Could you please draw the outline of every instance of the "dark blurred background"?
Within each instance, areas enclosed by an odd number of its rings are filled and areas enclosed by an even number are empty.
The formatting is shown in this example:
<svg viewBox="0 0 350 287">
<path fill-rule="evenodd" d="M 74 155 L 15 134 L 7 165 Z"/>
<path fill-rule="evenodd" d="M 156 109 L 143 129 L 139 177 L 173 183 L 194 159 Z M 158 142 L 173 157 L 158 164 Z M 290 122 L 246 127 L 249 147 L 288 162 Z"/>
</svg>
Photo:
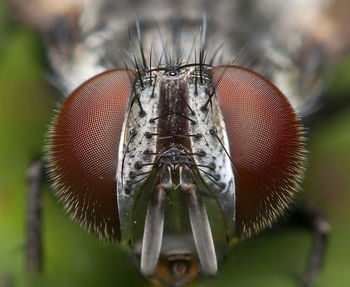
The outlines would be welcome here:
<svg viewBox="0 0 350 287">
<path fill-rule="evenodd" d="M 0 2 L 0 287 L 11 286 L 149 286 L 132 265 L 125 248 L 101 242 L 94 236 L 88 234 L 66 215 L 47 187 L 43 197 L 43 227 L 44 273 L 39 276 L 29 276 L 25 270 L 25 233 L 26 211 L 26 171 L 31 161 L 41 157 L 45 133 L 56 103 L 59 98 L 59 92 L 52 88 L 45 79 L 49 76 L 49 68 L 46 63 L 44 50 L 38 35 L 24 26 L 15 22 L 9 15 L 4 3 Z M 335 115 L 323 117 L 314 128 L 308 131 L 308 143 L 309 157 L 307 173 L 300 198 L 322 209 L 331 222 L 332 229 L 323 272 L 316 286 L 350 286 L 350 108 L 342 108 Z M 204 279 L 192 285 L 196 286 L 300 286 L 299 276 L 305 268 L 311 245 L 311 234 L 305 230 L 299 229 L 289 229 L 282 232 L 267 232 L 243 243 L 226 258 L 218 276 L 212 279 Z M 333 75 L 327 95 L 328 100 L 336 101 L 339 96 L 350 95 L 350 57 L 346 57 L 339 65 L 329 67 L 329 73 Z"/>
</svg>

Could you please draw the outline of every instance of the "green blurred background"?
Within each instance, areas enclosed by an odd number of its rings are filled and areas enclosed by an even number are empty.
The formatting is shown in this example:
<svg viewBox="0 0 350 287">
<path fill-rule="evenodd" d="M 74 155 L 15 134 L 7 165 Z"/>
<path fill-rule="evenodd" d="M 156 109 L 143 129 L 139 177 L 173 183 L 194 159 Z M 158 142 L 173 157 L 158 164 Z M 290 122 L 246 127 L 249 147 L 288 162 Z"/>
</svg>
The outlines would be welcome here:
<svg viewBox="0 0 350 287">
<path fill-rule="evenodd" d="M 29 163 L 41 156 L 44 135 L 52 114 L 52 110 L 59 95 L 45 80 L 49 73 L 39 36 L 25 27 L 15 22 L 9 17 L 4 5 L 0 2 L 0 285 L 12 280 L 12 286 L 151 286 L 133 267 L 127 253 L 116 246 L 100 242 L 95 236 L 88 234 L 67 216 L 48 189 L 45 190 L 43 201 L 43 229 L 44 271 L 42 276 L 29 276 L 25 270 L 26 171 Z M 315 130 L 309 132 L 308 148 L 310 152 L 308 170 L 300 198 L 320 207 L 328 216 L 332 225 L 332 230 L 324 270 L 316 286 L 350 286 L 350 109 L 345 109 L 333 117 L 322 121 Z M 192 285 L 197 286 L 300 286 L 299 276 L 305 268 L 311 244 L 311 236 L 306 230 L 291 229 L 284 232 L 271 232 L 260 235 L 241 244 L 225 261 L 218 276 L 212 279 L 204 279 Z M 327 97 L 336 97 L 350 91 L 350 57 L 332 70 L 335 77 Z"/>
</svg>

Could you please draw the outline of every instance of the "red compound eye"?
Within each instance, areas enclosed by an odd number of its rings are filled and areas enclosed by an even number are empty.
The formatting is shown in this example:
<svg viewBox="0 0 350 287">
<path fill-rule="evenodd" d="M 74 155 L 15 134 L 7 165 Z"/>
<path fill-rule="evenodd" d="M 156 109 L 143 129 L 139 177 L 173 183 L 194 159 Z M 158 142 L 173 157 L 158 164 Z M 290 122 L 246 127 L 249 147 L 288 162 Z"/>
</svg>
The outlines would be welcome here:
<svg viewBox="0 0 350 287">
<path fill-rule="evenodd" d="M 104 72 L 87 81 L 74 91 L 66 100 L 57 114 L 50 131 L 48 150 L 48 162 L 54 185 L 57 191 L 57 195 L 74 218 L 89 230 L 93 230 L 102 237 L 112 240 L 119 239 L 120 233 L 116 194 L 116 172 L 118 160 L 118 150 L 121 132 L 129 96 L 131 90 L 134 73 L 128 70 L 121 69 Z"/>
<path fill-rule="evenodd" d="M 245 238 L 271 224 L 287 207 L 292 200 L 303 170 L 303 144 L 302 129 L 295 113 L 285 96 L 271 83 L 267 79 L 252 71 L 241 67 L 233 66 L 219 66 L 211 70 L 217 93 L 219 97 L 226 126 L 230 148 L 230 153 L 234 166 L 236 190 L 236 224 L 238 233 Z"/>
</svg>

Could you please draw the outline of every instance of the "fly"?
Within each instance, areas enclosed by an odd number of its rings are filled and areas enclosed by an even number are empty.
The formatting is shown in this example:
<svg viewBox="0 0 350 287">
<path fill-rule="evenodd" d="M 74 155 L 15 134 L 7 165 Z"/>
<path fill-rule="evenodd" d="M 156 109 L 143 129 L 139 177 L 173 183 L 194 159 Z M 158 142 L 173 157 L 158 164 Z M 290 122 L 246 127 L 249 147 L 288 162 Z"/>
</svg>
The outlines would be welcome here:
<svg viewBox="0 0 350 287">
<path fill-rule="evenodd" d="M 309 73 L 306 81 L 299 81 L 303 62 L 295 60 L 302 39 L 291 41 L 298 49 L 284 47 L 284 33 L 276 35 L 278 46 L 262 37 L 246 36 L 245 31 L 254 31 L 253 27 L 235 26 L 228 29 L 215 22 L 215 17 L 193 17 L 185 11 L 185 18 L 173 17 L 156 24 L 147 19 L 138 18 L 134 26 L 122 24 L 117 17 L 99 19 L 97 15 L 108 10 L 108 2 L 100 1 L 96 10 L 82 9 L 79 24 L 72 12 L 64 23 L 56 24 L 47 34 L 60 36 L 61 45 L 48 38 L 50 60 L 60 79 L 56 84 L 69 94 L 56 114 L 49 131 L 46 155 L 47 167 L 55 193 L 70 214 L 86 229 L 109 241 L 128 241 L 138 269 L 142 274 L 157 284 L 176 286 L 184 285 L 201 275 L 216 276 L 223 257 L 232 243 L 252 236 L 269 227 L 291 207 L 303 176 L 305 159 L 304 132 L 298 114 L 308 114 L 320 91 L 314 76 L 320 65 L 319 61 L 308 62 Z M 241 2 L 237 19 L 250 13 Z M 265 31 L 276 28 L 265 21 Z M 309 89 L 311 97 L 299 96 Z M 224 46 L 220 39 L 225 37 L 229 45 Z M 320 5 L 314 11 L 319 14 L 324 4 Z M 237 37 L 236 41 L 227 40 L 233 34 Z M 278 8 L 288 16 L 289 10 Z M 289 92 L 292 96 L 287 97 L 281 90 Z M 257 40 L 253 46 L 247 39 Z M 124 51 L 117 51 L 117 46 L 124 47 Z M 310 277 L 307 282 L 311 284 L 315 277 Z M 258 54 L 264 50 L 268 57 Z M 291 24 L 288 30 L 298 29 Z M 127 10 L 130 6 L 119 4 Z M 244 67 L 239 61 L 248 62 Z M 319 263 L 312 267 L 319 270 Z"/>
<path fill-rule="evenodd" d="M 175 63 L 169 56 L 169 52 L 164 48 L 165 63 L 152 68 L 152 62 L 146 63 L 140 35 L 138 39 L 141 57 L 137 60 L 133 51 L 133 68 L 114 69 L 98 75 L 84 83 L 70 94 L 59 110 L 50 129 L 47 160 L 51 177 L 58 196 L 76 220 L 88 229 L 107 239 L 128 241 L 139 263 L 140 272 L 155 282 L 172 285 L 182 285 L 196 277 L 200 273 L 212 277 L 218 273 L 218 265 L 232 240 L 250 236 L 271 225 L 286 209 L 293 198 L 302 175 L 304 156 L 302 129 L 298 119 L 291 105 L 285 97 L 270 81 L 251 70 L 234 65 L 211 66 L 205 62 L 204 39 L 198 52 L 199 62 L 183 62 L 177 57 Z M 208 219 L 207 209 L 213 210 L 217 217 L 215 221 Z M 202 28 L 205 37 L 205 18 Z"/>
</svg>

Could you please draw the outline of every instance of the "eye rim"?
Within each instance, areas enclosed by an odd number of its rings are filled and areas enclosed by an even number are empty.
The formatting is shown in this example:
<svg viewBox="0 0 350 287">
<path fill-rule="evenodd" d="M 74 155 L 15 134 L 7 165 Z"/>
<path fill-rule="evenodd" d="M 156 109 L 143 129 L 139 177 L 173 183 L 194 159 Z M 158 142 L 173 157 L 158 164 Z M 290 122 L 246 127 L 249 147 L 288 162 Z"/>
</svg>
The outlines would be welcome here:
<svg viewBox="0 0 350 287">
<path fill-rule="evenodd" d="M 222 112 L 226 128 L 229 123 L 225 117 L 223 110 L 225 105 L 229 105 L 225 102 L 224 105 L 222 98 L 225 97 L 231 99 L 235 96 L 219 95 L 223 92 L 218 91 L 222 80 L 227 75 L 226 71 L 232 72 L 245 73 L 261 82 L 263 82 L 270 88 L 272 92 L 278 95 L 286 107 L 290 117 L 293 118 L 295 131 L 295 138 L 298 146 L 295 150 L 295 169 L 299 169 L 294 174 L 289 176 L 290 183 L 279 190 L 289 189 L 289 194 L 282 199 L 286 202 L 276 207 L 279 209 L 271 208 L 269 215 L 262 216 L 262 219 L 256 221 L 254 225 L 240 215 L 240 202 L 240 197 L 242 197 L 242 190 L 239 190 L 239 183 L 240 179 L 238 174 L 234 156 L 232 155 L 232 151 L 230 135 L 228 133 L 228 140 L 230 147 L 230 152 L 233 164 L 234 165 L 233 170 L 235 176 L 236 194 L 236 230 L 238 235 L 243 239 L 253 235 L 268 227 L 280 217 L 282 217 L 295 199 L 295 197 L 300 188 L 300 183 L 304 175 L 306 163 L 305 136 L 305 131 L 301 124 L 300 119 L 293 108 L 288 99 L 279 89 L 264 76 L 250 69 L 235 65 L 224 65 L 212 67 L 210 70 L 217 97 L 218 97 Z M 231 93 L 233 90 L 232 86 L 226 90 L 231 89 Z M 229 81 L 232 80 L 229 74 Z M 257 215 L 261 216 L 261 213 Z"/>
<path fill-rule="evenodd" d="M 114 69 L 105 71 L 87 80 L 70 93 L 64 100 L 56 110 L 51 122 L 47 133 L 45 136 L 44 157 L 46 169 L 48 170 L 48 178 L 55 195 L 62 204 L 67 213 L 85 229 L 98 235 L 102 239 L 108 241 L 120 241 L 121 236 L 117 202 L 117 182 L 115 176 L 117 170 L 119 147 L 122 140 L 121 137 L 127 109 L 130 99 L 130 94 L 132 93 L 136 72 L 130 69 L 123 68 L 119 69 Z M 88 92 L 93 93 L 94 90 L 98 91 L 99 85 L 103 85 L 103 79 L 108 80 L 108 76 L 112 77 L 115 76 L 115 82 L 111 79 L 109 85 L 118 85 L 117 81 L 121 81 L 121 89 L 128 90 L 123 102 L 124 107 L 124 111 L 119 113 L 121 118 L 120 123 L 120 130 L 117 141 L 117 147 L 113 180 L 114 184 L 114 188 L 110 195 L 114 195 L 115 199 L 113 205 L 115 206 L 113 214 L 114 218 L 108 216 L 104 218 L 105 225 L 102 227 L 96 224 L 96 216 L 91 218 L 83 214 L 70 202 L 74 199 L 74 195 L 70 196 L 69 194 L 74 194 L 74 190 L 70 191 L 71 186 L 65 182 L 61 181 L 62 173 L 63 168 L 59 166 L 55 153 L 55 144 L 56 130 L 61 115 L 69 112 L 64 112 L 65 105 L 70 104 L 74 97 L 85 97 Z M 96 92 L 96 97 L 107 94 L 102 92 Z M 118 73 L 124 81 L 128 81 L 123 83 L 121 79 L 118 79 Z M 118 94 L 118 88 L 114 91 Z M 80 197 L 78 192 L 76 198 Z M 95 224 L 91 221 L 95 220 Z M 97 221 L 101 223 L 101 219 Z"/>
</svg>

